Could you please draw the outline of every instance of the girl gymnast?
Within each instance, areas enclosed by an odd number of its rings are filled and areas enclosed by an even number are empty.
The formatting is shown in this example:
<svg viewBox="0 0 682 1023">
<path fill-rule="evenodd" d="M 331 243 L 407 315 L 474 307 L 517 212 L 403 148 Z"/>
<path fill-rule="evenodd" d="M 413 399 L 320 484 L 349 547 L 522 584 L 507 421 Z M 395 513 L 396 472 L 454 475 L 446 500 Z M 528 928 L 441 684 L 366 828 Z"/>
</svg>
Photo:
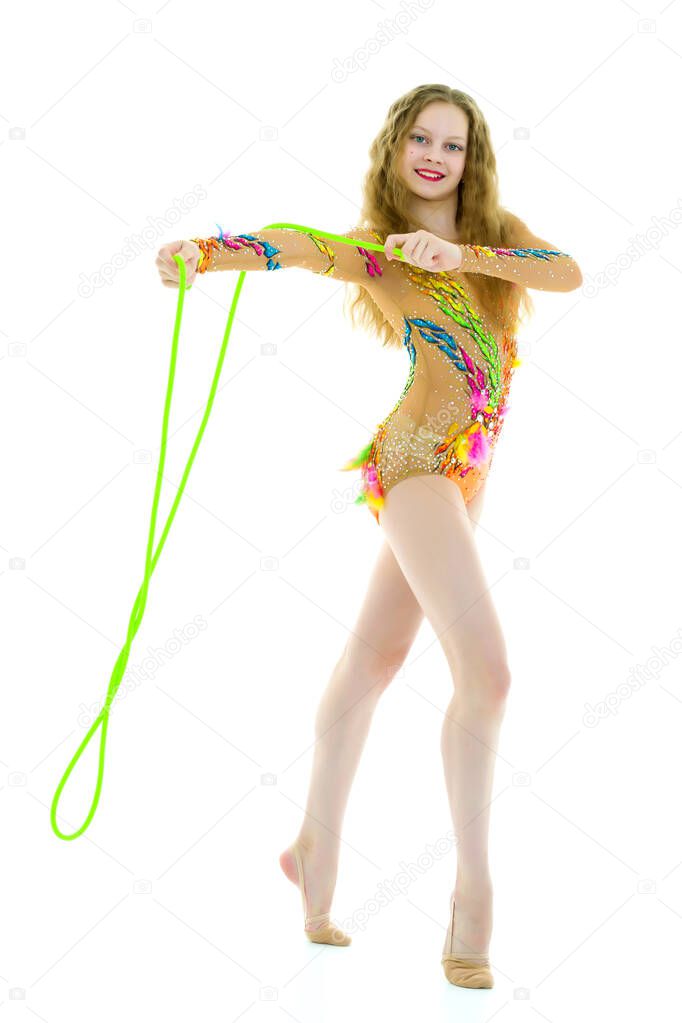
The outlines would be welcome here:
<svg viewBox="0 0 682 1023">
<path fill-rule="evenodd" d="M 370 149 L 371 164 L 364 180 L 361 222 L 343 237 L 380 243 L 384 252 L 336 242 L 308 232 L 284 228 L 171 242 L 160 249 L 156 262 L 164 286 L 178 287 L 177 252 L 186 261 L 188 286 L 200 272 L 223 270 L 274 270 L 298 267 L 347 282 L 352 323 L 372 330 L 387 345 L 405 347 L 410 363 L 404 390 L 365 448 L 343 468 L 360 470 L 359 503 L 366 505 L 383 532 L 382 542 L 356 622 L 328 682 L 315 717 L 316 744 L 305 815 L 296 839 L 279 857 L 284 874 L 301 890 L 306 936 L 313 942 L 347 946 L 352 939 L 329 918 L 338 867 L 341 828 L 351 787 L 378 700 L 402 666 L 425 616 L 438 636 L 452 676 L 453 694 L 443 720 L 441 747 L 446 787 L 457 847 L 457 866 L 441 963 L 449 983 L 474 989 L 494 986 L 488 951 L 491 936 L 493 892 L 488 855 L 489 815 L 497 745 L 511 680 L 504 637 L 475 545 L 475 529 L 517 359 L 516 332 L 522 316 L 534 308 L 527 290 L 569 291 L 580 287 L 583 276 L 574 258 L 532 234 L 524 222 L 499 204 L 495 155 L 485 117 L 469 94 L 437 84 L 417 87 L 393 103 Z"/>
</svg>

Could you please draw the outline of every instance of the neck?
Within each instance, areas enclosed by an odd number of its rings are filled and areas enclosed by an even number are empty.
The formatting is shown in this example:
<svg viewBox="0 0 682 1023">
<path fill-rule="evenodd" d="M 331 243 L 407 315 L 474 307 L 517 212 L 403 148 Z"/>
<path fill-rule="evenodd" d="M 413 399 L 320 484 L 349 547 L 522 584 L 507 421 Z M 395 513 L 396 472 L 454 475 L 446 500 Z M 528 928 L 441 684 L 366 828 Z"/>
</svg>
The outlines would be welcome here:
<svg viewBox="0 0 682 1023">
<path fill-rule="evenodd" d="M 457 198 L 456 194 L 440 201 L 423 199 L 419 197 L 413 196 L 409 208 L 410 230 L 424 229 L 447 241 L 456 242 L 458 233 L 455 225 L 457 210 Z"/>
</svg>

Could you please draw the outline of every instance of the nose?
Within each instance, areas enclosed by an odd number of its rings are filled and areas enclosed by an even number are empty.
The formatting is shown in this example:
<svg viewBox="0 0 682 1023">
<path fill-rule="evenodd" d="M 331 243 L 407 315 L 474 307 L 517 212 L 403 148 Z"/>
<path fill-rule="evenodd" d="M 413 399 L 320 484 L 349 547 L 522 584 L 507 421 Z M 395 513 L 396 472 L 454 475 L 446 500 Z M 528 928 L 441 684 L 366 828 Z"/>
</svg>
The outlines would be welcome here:
<svg viewBox="0 0 682 1023">
<path fill-rule="evenodd" d="M 441 166 L 441 162 L 436 158 L 432 157 L 429 153 L 424 157 L 425 165 L 432 166 L 437 170 Z"/>
</svg>

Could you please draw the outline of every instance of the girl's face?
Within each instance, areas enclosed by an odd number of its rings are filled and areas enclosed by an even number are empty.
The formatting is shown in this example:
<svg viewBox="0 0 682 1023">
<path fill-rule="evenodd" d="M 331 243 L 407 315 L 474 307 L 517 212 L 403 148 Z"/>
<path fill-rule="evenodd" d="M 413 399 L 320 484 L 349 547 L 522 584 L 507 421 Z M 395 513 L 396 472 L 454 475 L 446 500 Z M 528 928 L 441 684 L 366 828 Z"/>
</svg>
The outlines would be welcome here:
<svg viewBox="0 0 682 1023">
<path fill-rule="evenodd" d="M 435 101 L 425 106 L 416 116 L 405 141 L 398 163 L 398 172 L 401 179 L 412 192 L 420 198 L 442 200 L 447 198 L 455 192 L 464 171 L 468 130 L 468 119 L 464 111 L 452 104 L 442 101 Z M 420 177 L 419 170 L 426 170 L 426 174 Z"/>
</svg>

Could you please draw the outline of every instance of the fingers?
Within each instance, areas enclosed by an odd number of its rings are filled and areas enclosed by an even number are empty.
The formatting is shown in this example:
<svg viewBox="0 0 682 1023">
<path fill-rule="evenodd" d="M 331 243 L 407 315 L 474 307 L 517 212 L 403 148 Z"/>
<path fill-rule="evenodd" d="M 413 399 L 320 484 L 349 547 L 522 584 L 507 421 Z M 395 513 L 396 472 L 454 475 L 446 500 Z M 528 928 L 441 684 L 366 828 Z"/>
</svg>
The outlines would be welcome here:
<svg viewBox="0 0 682 1023">
<path fill-rule="evenodd" d="M 189 267 L 197 262 L 197 247 L 191 243 L 185 241 L 175 254 L 180 255 L 188 267 Z M 173 261 L 175 265 L 175 260 L 173 260 Z"/>
<path fill-rule="evenodd" d="M 160 272 L 161 283 L 166 287 L 179 287 L 179 277 L 173 277 L 169 274 L 164 272 Z"/>
<path fill-rule="evenodd" d="M 428 239 L 418 239 L 415 245 L 411 257 L 416 262 L 423 265 L 429 245 Z"/>
<path fill-rule="evenodd" d="M 179 281 L 179 267 L 170 254 L 169 247 L 164 247 L 159 252 L 155 262 L 161 279 L 165 286 L 176 286 Z"/>
<path fill-rule="evenodd" d="M 390 262 L 397 247 L 401 249 L 403 260 L 423 269 L 432 269 L 439 256 L 438 239 L 429 232 L 422 230 L 405 234 L 396 234 L 388 235 L 384 243 L 384 249 L 386 257 Z"/>
<path fill-rule="evenodd" d="M 180 272 L 178 262 L 174 259 L 174 255 L 180 255 L 186 265 L 186 285 L 190 286 L 193 282 L 196 275 L 196 267 L 198 262 L 195 247 L 185 241 L 176 241 L 163 246 L 158 252 L 155 261 L 163 286 L 178 288 Z"/>
<path fill-rule="evenodd" d="M 403 249 L 403 245 L 406 239 L 410 238 L 410 234 L 389 234 L 385 240 L 384 245 L 385 256 L 389 261 L 393 256 L 394 251 L 397 247 Z"/>
<path fill-rule="evenodd" d="M 179 268 L 174 261 L 168 262 L 159 255 L 156 260 L 156 263 L 162 283 L 167 286 L 176 286 L 179 282 Z"/>
<path fill-rule="evenodd" d="M 174 254 L 181 252 L 184 241 L 180 240 L 174 242 L 168 243 L 160 248 L 157 259 L 171 267 L 175 267 L 176 264 L 173 258 Z"/>
<path fill-rule="evenodd" d="M 168 275 L 178 275 L 178 268 L 176 262 L 170 262 L 157 258 L 155 262 L 161 276 Z"/>
<path fill-rule="evenodd" d="M 394 234 L 388 235 L 384 243 L 384 247 L 386 258 L 390 261 L 396 248 L 400 248 L 404 261 L 412 261 L 415 256 L 415 250 L 418 246 L 422 249 L 429 242 L 430 234 L 420 229 L 419 231 L 402 234 Z"/>
</svg>

